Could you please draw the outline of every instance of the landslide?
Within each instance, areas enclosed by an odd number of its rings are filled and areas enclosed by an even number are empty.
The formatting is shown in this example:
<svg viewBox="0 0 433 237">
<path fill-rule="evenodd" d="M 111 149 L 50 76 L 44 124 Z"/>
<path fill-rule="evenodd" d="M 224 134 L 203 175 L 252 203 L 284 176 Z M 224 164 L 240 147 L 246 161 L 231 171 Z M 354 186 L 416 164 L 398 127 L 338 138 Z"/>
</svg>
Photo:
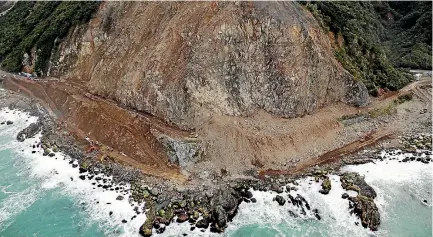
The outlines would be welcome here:
<svg viewBox="0 0 433 237">
<path fill-rule="evenodd" d="M 95 18 L 90 21 L 88 29 L 81 37 L 59 46 L 63 58 L 75 53 L 77 59 L 73 69 L 61 74 L 65 80 L 84 82 L 91 93 L 106 98 L 112 99 L 128 107 L 151 114 L 183 128 L 193 128 L 207 117 L 217 114 L 236 116 L 248 116 L 262 110 L 274 115 L 287 118 L 303 116 L 336 101 L 341 101 L 354 105 L 366 105 L 368 100 L 365 86 L 346 72 L 334 58 L 329 39 L 312 16 L 305 8 L 294 2 L 250 3 L 221 3 L 199 2 L 158 3 L 148 2 L 112 3 L 108 2 L 101 6 Z M 77 43 L 83 45 L 71 51 Z"/>
<path fill-rule="evenodd" d="M 114 161 L 137 168 L 149 175 L 181 182 L 185 181 L 185 177 L 179 173 L 178 167 L 169 163 L 164 149 L 150 130 L 155 130 L 175 138 L 182 139 L 190 134 L 189 133 L 168 125 L 152 116 L 142 113 L 138 113 L 119 107 L 115 103 L 95 97 L 82 89 L 79 85 L 57 81 L 39 82 L 32 82 L 21 77 L 9 76 L 3 83 L 6 88 L 24 93 L 31 97 L 36 99 L 56 117 L 58 128 L 66 131 L 76 139 L 83 150 L 88 150 L 92 145 L 97 148 L 99 161 Z M 92 144 L 83 139 L 86 137 L 91 140 Z"/>
<path fill-rule="evenodd" d="M 295 2 L 244 3 L 176 2 L 103 2 L 88 23 L 71 27 L 67 35 L 52 52 L 46 74 L 54 77 L 38 82 L 11 79 L 4 82 L 7 88 L 19 90 L 39 99 L 52 110 L 68 130 L 81 140 L 87 136 L 101 145 L 102 153 L 116 160 L 139 168 L 148 174 L 182 181 L 186 179 L 181 173 L 190 172 L 210 181 L 213 172 L 224 169 L 232 174 L 240 174 L 251 168 L 278 168 L 291 162 L 312 158 L 339 147 L 342 139 L 337 139 L 341 126 L 334 117 L 357 109 L 351 105 L 360 106 L 366 105 L 369 99 L 366 87 L 345 70 L 336 59 L 328 36 L 307 9 Z M 168 162 L 167 147 L 153 134 L 162 134 L 178 141 L 190 140 L 192 130 L 204 149 L 198 162 L 182 169 Z M 38 49 L 28 52 L 31 58 L 38 58 Z M 359 134 L 353 134 L 349 142 L 353 141 Z M 191 154 L 182 151 L 177 154 Z"/>
</svg>

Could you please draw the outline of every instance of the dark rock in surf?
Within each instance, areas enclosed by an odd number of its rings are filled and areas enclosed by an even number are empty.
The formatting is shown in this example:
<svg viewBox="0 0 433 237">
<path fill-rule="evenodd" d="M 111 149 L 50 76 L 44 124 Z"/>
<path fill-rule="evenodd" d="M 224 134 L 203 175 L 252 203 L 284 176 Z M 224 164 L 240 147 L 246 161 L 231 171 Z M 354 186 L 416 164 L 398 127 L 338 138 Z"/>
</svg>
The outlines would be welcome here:
<svg viewBox="0 0 433 237">
<path fill-rule="evenodd" d="M 286 201 L 282 196 L 278 195 L 275 197 L 275 201 L 281 206 L 283 206 L 284 205 Z"/>
<path fill-rule="evenodd" d="M 26 138 L 30 138 L 34 137 L 37 133 L 41 131 L 42 125 L 41 121 L 36 123 L 33 123 L 29 125 L 29 126 L 18 133 L 17 138 L 17 139 L 19 142 L 23 142 Z M 35 148 L 34 144 L 33 147 L 34 148 Z"/>
<path fill-rule="evenodd" d="M 196 223 L 196 227 L 198 228 L 202 228 L 207 229 L 209 227 L 209 223 L 207 219 L 205 218 L 204 218 L 200 220 Z"/>
</svg>

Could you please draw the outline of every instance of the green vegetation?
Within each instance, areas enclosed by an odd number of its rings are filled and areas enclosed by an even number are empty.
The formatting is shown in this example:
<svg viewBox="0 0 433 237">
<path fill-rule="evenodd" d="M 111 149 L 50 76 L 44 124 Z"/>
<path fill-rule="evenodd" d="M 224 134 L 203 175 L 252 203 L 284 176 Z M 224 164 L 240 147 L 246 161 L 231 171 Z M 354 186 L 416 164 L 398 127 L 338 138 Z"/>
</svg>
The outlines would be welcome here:
<svg viewBox="0 0 433 237">
<path fill-rule="evenodd" d="M 386 34 L 383 35 L 383 40 L 385 44 L 385 48 L 390 59 L 395 66 L 399 67 L 425 69 L 432 70 L 432 1 L 426 1 L 424 2 L 390 2 L 386 5 L 384 3 L 381 18 L 386 29 Z M 393 12 L 387 16 L 383 15 L 386 12 Z"/>
<path fill-rule="evenodd" d="M 373 95 L 377 93 L 378 88 L 387 88 L 391 90 L 400 89 L 414 78 L 404 68 L 414 68 L 431 69 L 431 30 L 432 24 L 431 20 L 432 2 L 411 2 L 409 7 L 406 2 L 344 2 L 328 1 L 306 3 L 306 7 L 319 22 L 324 29 L 333 33 L 336 37 L 332 38 L 336 57 L 343 66 L 347 70 L 357 79 L 362 80 Z"/>
<path fill-rule="evenodd" d="M 407 101 L 411 101 L 413 99 L 413 95 L 410 93 L 409 93 L 402 95 L 398 96 L 397 100 L 396 98 L 396 103 L 399 104 L 401 104 Z"/>
<path fill-rule="evenodd" d="M 37 57 L 35 64 L 35 71 L 40 75 L 46 74 L 50 57 L 53 49 L 58 46 L 62 38 L 66 36 L 71 27 L 88 22 L 93 12 L 97 9 L 99 2 L 60 2 L 56 1 L 50 2 L 24 2 L 20 1 L 5 15 L 0 17 L 0 53 L 0 60 L 2 69 L 15 72 L 21 70 L 23 57 L 24 53 L 29 53 L 35 46 Z"/>
<path fill-rule="evenodd" d="M 393 114 L 397 112 L 396 105 L 397 107 L 397 105 L 396 101 L 393 101 L 388 104 L 388 105 L 371 110 L 368 112 L 368 116 L 372 118 L 376 118 Z"/>
</svg>

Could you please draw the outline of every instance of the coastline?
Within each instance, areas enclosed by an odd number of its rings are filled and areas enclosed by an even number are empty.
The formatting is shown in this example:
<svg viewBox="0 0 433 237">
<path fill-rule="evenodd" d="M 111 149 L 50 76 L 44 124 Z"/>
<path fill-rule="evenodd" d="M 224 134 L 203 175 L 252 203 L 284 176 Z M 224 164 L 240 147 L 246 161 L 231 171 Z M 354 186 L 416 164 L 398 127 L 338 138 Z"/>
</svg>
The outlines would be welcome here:
<svg viewBox="0 0 433 237">
<path fill-rule="evenodd" d="M 296 188 L 296 180 L 304 178 L 311 177 L 322 186 L 322 190 L 327 189 L 326 185 L 322 185 L 329 175 L 342 175 L 339 168 L 349 165 L 358 165 L 383 159 L 379 154 L 380 149 L 352 155 L 336 162 L 306 169 L 302 173 L 286 176 L 261 176 L 258 172 L 242 179 L 226 177 L 221 177 L 218 183 L 211 186 L 192 185 L 188 186 L 181 186 L 156 178 L 142 175 L 139 170 L 108 161 L 99 162 L 94 153 L 85 153 L 75 143 L 74 139 L 66 133 L 58 130 L 55 121 L 43 107 L 26 97 L 14 93 L 0 96 L 1 106 L 25 111 L 40 118 L 39 129 L 42 135 L 40 143 L 48 150 L 53 151 L 55 146 L 60 151 L 70 157 L 72 161 L 71 165 L 80 170 L 85 179 L 93 178 L 100 173 L 113 177 L 113 184 L 130 183 L 131 200 L 141 203 L 145 202 L 145 210 L 139 210 L 140 214 L 146 211 L 146 221 L 140 229 L 140 233 L 145 236 L 149 236 L 153 233 L 164 232 L 167 225 L 174 221 L 180 223 L 187 222 L 195 224 L 196 228 L 210 226 L 209 230 L 213 232 L 223 232 L 226 226 L 235 216 L 241 203 L 254 203 L 254 196 L 250 190 L 265 191 L 270 190 L 277 194 L 285 193 L 288 185 Z M 430 148 L 426 147 L 431 150 L 431 135 L 429 141 L 413 141 L 418 138 L 412 137 L 407 140 L 408 147 L 404 147 L 405 142 L 399 147 L 405 149 L 405 152 L 412 153 L 417 151 L 409 146 L 418 144 L 426 146 L 430 143 Z M 303 201 L 301 197 L 292 197 L 291 203 L 298 203 L 305 208 L 308 203 Z M 111 190 L 112 186 L 101 184 L 101 188 Z M 9 91 L 1 91 L 0 93 L 12 93 Z M 416 162 L 417 158 L 408 161 Z M 374 225 L 366 225 L 374 229 Z M 315 212 L 310 214 L 315 216 Z"/>
</svg>

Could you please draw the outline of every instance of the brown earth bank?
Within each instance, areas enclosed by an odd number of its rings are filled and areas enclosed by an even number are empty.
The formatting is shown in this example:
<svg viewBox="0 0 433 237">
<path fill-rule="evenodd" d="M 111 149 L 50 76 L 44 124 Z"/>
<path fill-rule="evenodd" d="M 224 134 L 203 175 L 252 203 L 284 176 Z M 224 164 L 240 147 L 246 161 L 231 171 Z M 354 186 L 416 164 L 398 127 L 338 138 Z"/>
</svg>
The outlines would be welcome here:
<svg viewBox="0 0 433 237">
<path fill-rule="evenodd" d="M 358 108 L 338 103 L 326 107 L 311 115 L 289 119 L 280 118 L 263 111 L 249 117 L 236 117 L 224 115 L 214 115 L 196 126 L 194 130 L 183 130 L 151 115 L 124 107 L 111 100 L 92 95 L 81 85 L 52 78 L 41 81 L 32 81 L 12 74 L 2 73 L 8 76 L 2 81 L 5 88 L 21 92 L 39 101 L 57 120 L 57 125 L 71 133 L 82 145 L 83 150 L 97 150 L 98 159 L 113 159 L 118 162 L 140 169 L 146 174 L 181 182 L 187 181 L 210 182 L 216 177 L 221 176 L 221 172 L 231 177 L 239 177 L 249 173 L 253 170 L 271 174 L 277 170 L 285 170 L 288 174 L 297 173 L 308 167 L 328 163 L 345 156 L 414 128 L 423 118 L 427 124 L 431 110 L 431 78 L 415 82 L 396 93 L 385 94 L 381 97 L 373 98 L 370 106 Z M 400 103 L 395 102 L 405 94 L 413 95 L 414 99 Z M 182 143 L 198 145 L 192 148 L 174 147 Z M 184 152 L 193 149 L 192 153 Z"/>
</svg>

